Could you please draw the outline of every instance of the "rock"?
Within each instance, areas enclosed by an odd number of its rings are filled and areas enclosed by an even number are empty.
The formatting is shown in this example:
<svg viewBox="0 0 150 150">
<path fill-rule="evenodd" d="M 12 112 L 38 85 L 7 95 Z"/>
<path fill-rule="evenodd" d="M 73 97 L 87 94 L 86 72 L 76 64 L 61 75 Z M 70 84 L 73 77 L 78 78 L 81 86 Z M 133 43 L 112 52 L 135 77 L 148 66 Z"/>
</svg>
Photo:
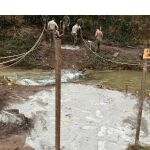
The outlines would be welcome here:
<svg viewBox="0 0 150 150">
<path fill-rule="evenodd" d="M 100 83 L 96 85 L 98 89 L 99 88 L 104 89 L 106 87 Z"/>
<path fill-rule="evenodd" d="M 10 134 L 16 133 L 14 134 L 16 134 L 20 133 L 24 131 L 28 131 L 31 128 L 32 124 L 32 120 L 26 117 L 22 114 L 18 114 L 18 110 L 16 109 L 17 110 L 13 109 L 15 110 L 4 111 L 4 110 L 0 112 L 0 137 L 1 135 L 4 136 Z"/>
<path fill-rule="evenodd" d="M 115 52 L 113 55 L 113 57 L 117 57 L 119 53 L 120 52 Z"/>
<path fill-rule="evenodd" d="M 8 112 L 14 114 L 19 114 L 19 110 L 17 109 L 7 109 L 9 110 L 5 110 Z"/>
<path fill-rule="evenodd" d="M 91 73 L 93 71 L 90 69 L 86 68 L 85 67 L 83 71 L 85 75 L 87 75 Z"/>
</svg>

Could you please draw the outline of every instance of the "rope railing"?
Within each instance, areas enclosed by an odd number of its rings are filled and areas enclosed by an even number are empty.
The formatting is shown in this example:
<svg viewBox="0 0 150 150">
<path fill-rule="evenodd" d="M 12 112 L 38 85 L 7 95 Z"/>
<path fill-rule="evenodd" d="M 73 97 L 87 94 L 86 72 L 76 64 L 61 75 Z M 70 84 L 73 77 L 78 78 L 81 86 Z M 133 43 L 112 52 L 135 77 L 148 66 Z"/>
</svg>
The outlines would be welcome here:
<svg viewBox="0 0 150 150">
<path fill-rule="evenodd" d="M 13 62 L 19 59 L 20 58 L 21 58 L 25 55 L 22 55 L 16 58 L 13 58 L 13 59 L 1 62 L 0 65 L 6 64 L 10 62 Z"/>
<path fill-rule="evenodd" d="M 9 58 L 19 56 L 16 58 L 14 58 L 10 60 L 6 61 L 0 63 L 0 65 L 6 64 L 11 62 L 15 62 L 7 66 L 1 67 L 0 68 L 0 69 L 4 69 L 15 65 L 19 63 L 21 61 L 29 54 L 37 48 L 41 41 L 45 30 L 45 25 L 44 27 L 41 34 L 40 35 L 38 39 L 31 49 L 28 51 L 24 53 L 16 55 L 8 56 L 4 57 L 7 58 Z"/>
<path fill-rule="evenodd" d="M 82 39 L 86 47 L 96 56 L 106 61 L 117 64 L 124 65 L 137 66 L 141 66 L 141 65 L 140 61 L 139 63 L 130 63 L 117 61 L 110 59 L 105 58 L 101 56 L 97 53 L 92 50 L 92 45 L 94 47 L 91 43 L 90 46 L 88 46 L 89 42 L 88 42 L 81 36 Z M 88 44 L 87 45 L 87 43 L 88 43 Z"/>
<path fill-rule="evenodd" d="M 14 58 L 15 57 L 24 55 L 26 53 L 19 53 L 21 54 L 12 55 L 8 56 L 0 57 L 0 61 L 1 59 Z"/>
</svg>

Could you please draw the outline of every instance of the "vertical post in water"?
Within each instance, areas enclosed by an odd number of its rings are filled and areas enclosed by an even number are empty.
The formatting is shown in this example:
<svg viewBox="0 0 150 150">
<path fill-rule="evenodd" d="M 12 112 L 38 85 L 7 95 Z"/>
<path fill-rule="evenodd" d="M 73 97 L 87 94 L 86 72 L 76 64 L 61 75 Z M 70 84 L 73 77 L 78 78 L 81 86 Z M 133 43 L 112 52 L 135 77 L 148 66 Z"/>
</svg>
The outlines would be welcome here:
<svg viewBox="0 0 150 150">
<path fill-rule="evenodd" d="M 147 69 L 147 61 L 145 60 L 143 64 L 143 71 L 141 83 L 141 91 L 139 99 L 139 107 L 137 119 L 136 136 L 135 134 L 135 146 L 136 150 L 140 149 L 139 148 L 139 142 L 140 130 L 141 124 L 142 114 L 144 102 L 144 98 L 145 86 L 146 75 Z"/>
<path fill-rule="evenodd" d="M 125 92 L 127 95 L 128 91 L 128 84 L 125 84 Z"/>
<path fill-rule="evenodd" d="M 55 39 L 54 42 L 55 42 L 54 47 L 55 45 L 55 84 L 56 82 L 55 89 L 55 150 L 60 150 L 60 135 L 61 119 L 61 39 Z"/>
</svg>

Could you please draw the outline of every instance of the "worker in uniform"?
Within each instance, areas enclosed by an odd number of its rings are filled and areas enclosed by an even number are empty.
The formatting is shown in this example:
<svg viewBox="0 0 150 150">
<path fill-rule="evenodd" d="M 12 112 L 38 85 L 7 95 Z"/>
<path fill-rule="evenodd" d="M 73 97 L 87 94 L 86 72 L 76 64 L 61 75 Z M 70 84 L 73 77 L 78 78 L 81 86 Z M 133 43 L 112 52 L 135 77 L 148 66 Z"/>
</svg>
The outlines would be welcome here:
<svg viewBox="0 0 150 150">
<path fill-rule="evenodd" d="M 84 22 L 84 21 L 82 17 L 81 17 L 77 19 L 77 23 L 83 30 Z M 77 37 L 80 39 L 78 39 L 81 43 L 82 38 L 81 40 L 82 34 L 82 30 L 79 30 L 79 35 L 81 35 Z"/>
<path fill-rule="evenodd" d="M 51 44 L 52 47 L 52 42 L 54 46 L 54 39 L 56 34 L 56 30 L 58 30 L 58 27 L 57 22 L 56 24 L 54 17 L 52 20 L 48 22 L 48 27 L 47 27 L 50 34 Z"/>
<path fill-rule="evenodd" d="M 101 26 L 99 30 L 99 28 L 97 28 L 95 33 L 96 45 L 96 52 L 100 52 L 100 46 L 102 41 L 103 35 L 102 31 L 101 30 Z"/>
<path fill-rule="evenodd" d="M 69 31 L 70 20 L 69 16 L 65 15 L 62 20 L 63 26 L 63 31 L 64 33 L 66 29 L 69 33 Z"/>
<path fill-rule="evenodd" d="M 77 23 L 79 26 L 83 27 L 83 20 L 84 19 L 80 18 L 78 20 L 77 18 Z"/>
<path fill-rule="evenodd" d="M 81 28 L 79 24 L 78 26 L 77 22 L 72 28 L 71 34 L 73 37 L 73 41 L 74 47 L 77 43 L 77 41 L 78 39 L 77 40 L 78 32 Z"/>
</svg>

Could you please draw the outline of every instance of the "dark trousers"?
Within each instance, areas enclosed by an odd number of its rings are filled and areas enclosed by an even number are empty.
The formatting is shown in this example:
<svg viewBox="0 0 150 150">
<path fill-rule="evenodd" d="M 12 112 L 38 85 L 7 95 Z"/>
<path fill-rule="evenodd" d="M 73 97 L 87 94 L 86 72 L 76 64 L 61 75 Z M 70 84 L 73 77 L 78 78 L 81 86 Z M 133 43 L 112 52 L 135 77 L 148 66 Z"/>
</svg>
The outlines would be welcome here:
<svg viewBox="0 0 150 150">
<path fill-rule="evenodd" d="M 73 37 L 73 44 L 76 45 L 77 43 L 77 33 L 71 33 Z"/>
<path fill-rule="evenodd" d="M 50 40 L 51 46 L 54 46 L 54 41 L 56 32 L 55 34 L 55 30 L 50 30 Z"/>
</svg>

